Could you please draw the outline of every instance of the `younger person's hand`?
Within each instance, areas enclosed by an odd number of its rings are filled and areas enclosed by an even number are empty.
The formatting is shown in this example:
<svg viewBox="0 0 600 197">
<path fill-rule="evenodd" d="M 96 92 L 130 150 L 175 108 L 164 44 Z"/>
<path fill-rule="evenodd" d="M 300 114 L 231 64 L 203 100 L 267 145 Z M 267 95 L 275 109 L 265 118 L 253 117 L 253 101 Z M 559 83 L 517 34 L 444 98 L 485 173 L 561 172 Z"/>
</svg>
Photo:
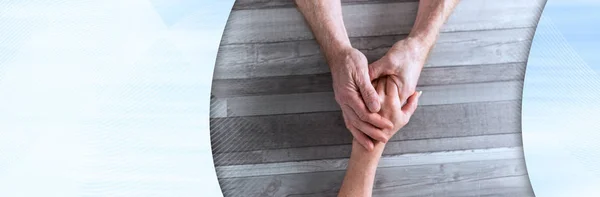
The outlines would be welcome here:
<svg viewBox="0 0 600 197">
<path fill-rule="evenodd" d="M 398 88 L 397 79 L 392 79 L 396 76 L 390 75 L 379 78 L 372 82 L 379 96 L 380 101 L 381 105 L 381 110 L 377 113 L 384 118 L 392 121 L 393 125 L 393 129 L 387 131 L 386 136 L 389 140 L 396 132 L 407 124 L 417 107 L 418 101 L 422 93 L 423 92 L 414 92 L 407 100 L 406 104 L 402 107 L 402 102 L 398 96 Z"/>
</svg>

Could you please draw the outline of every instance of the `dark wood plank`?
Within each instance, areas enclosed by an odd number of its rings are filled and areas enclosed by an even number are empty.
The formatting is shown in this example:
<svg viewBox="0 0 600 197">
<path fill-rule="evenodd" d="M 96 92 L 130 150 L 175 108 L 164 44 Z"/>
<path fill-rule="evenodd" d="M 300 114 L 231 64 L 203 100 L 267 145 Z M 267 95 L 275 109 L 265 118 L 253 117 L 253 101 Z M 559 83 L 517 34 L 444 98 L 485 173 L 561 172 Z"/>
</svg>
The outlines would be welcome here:
<svg viewBox="0 0 600 197">
<path fill-rule="evenodd" d="M 262 77 L 316 74 L 329 73 L 329 69 L 320 52 L 318 45 L 313 40 L 303 41 L 257 44 L 223 45 L 218 55 L 214 73 L 214 79 L 232 79 Z M 502 30 L 442 33 L 427 62 L 425 67 L 436 67 L 493 64 L 520 63 L 526 62 L 534 28 L 519 28 Z M 380 36 L 374 37 L 351 38 L 354 47 L 362 51 L 371 62 L 381 58 L 395 42 L 405 37 L 403 36 Z"/>
<path fill-rule="evenodd" d="M 227 107 L 227 117 L 266 115 L 300 113 L 335 111 L 339 111 L 339 106 L 335 100 L 333 92 L 318 92 L 316 93 L 286 94 L 278 95 L 270 95 L 250 96 L 227 98 L 215 98 L 218 100 L 225 100 Z M 522 81 L 505 81 L 501 82 L 480 83 L 472 84 L 463 84 L 419 87 L 417 90 L 423 91 L 423 95 L 419 101 L 419 105 L 438 105 L 462 103 L 500 101 L 521 99 L 522 89 Z"/>
<path fill-rule="evenodd" d="M 255 9 L 279 8 L 290 7 L 296 7 L 294 0 L 236 0 L 232 10 Z M 357 4 L 378 3 L 401 2 L 415 2 L 419 0 L 341 0 L 342 4 L 345 5 Z"/>
<path fill-rule="evenodd" d="M 464 150 L 485 149 L 508 147 L 518 147 L 522 146 L 521 133 L 512 133 L 510 134 L 482 135 L 478 136 L 457 137 L 409 140 L 401 140 L 388 142 L 384 151 L 384 155 L 392 155 L 422 153 L 432 154 L 433 152 L 456 151 Z M 294 162 L 325 159 L 333 159 L 346 158 L 350 155 L 351 149 L 351 144 L 343 145 L 313 146 L 307 147 L 293 148 L 273 149 L 237 152 L 217 153 L 213 153 L 213 159 L 215 166 L 250 164 L 259 164 L 279 162 Z"/>
<path fill-rule="evenodd" d="M 315 146 L 351 144 L 351 136 L 344 125 L 341 112 L 323 112 L 315 113 L 262 116 L 212 118 L 210 123 L 212 147 L 213 153 L 248 151 Z M 392 141 L 452 137 L 458 137 L 497 134 L 520 133 L 520 100 L 507 101 L 427 106 L 420 106 L 406 126 L 392 138 Z"/>
<path fill-rule="evenodd" d="M 279 8 L 275 9 L 245 10 L 235 10 L 231 12 L 222 40 L 222 44 L 257 43 L 299 40 L 308 40 L 313 38 L 300 13 L 294 8 Z M 504 1 L 486 0 L 462 0 L 441 31 L 446 32 L 516 28 L 525 27 L 534 27 L 537 23 L 540 14 L 544 4 L 545 0 L 533 0 L 529 1 L 513 0 Z M 418 2 L 399 2 L 395 3 L 343 5 L 344 18 L 349 36 L 354 37 L 392 35 L 407 34 L 412 27 L 416 14 Z"/>
<path fill-rule="evenodd" d="M 241 79 L 218 79 L 213 81 L 212 88 L 212 94 L 219 98 L 246 96 L 286 94 L 320 92 L 333 92 L 330 72 L 325 74 L 303 75 L 284 76 Z M 525 70 L 525 63 L 510 63 L 506 64 L 481 65 L 465 66 L 424 68 L 418 83 L 419 86 L 447 85 L 454 84 L 493 82 L 514 80 L 519 81 L 523 81 Z"/>
<path fill-rule="evenodd" d="M 480 161 L 456 163 L 379 168 L 376 175 L 374 189 L 374 196 L 534 196 L 529 183 L 523 159 L 510 159 L 508 160 Z M 338 190 L 344 175 L 344 171 L 322 172 L 294 174 L 222 179 L 218 180 L 225 196 L 335 196 Z"/>
</svg>

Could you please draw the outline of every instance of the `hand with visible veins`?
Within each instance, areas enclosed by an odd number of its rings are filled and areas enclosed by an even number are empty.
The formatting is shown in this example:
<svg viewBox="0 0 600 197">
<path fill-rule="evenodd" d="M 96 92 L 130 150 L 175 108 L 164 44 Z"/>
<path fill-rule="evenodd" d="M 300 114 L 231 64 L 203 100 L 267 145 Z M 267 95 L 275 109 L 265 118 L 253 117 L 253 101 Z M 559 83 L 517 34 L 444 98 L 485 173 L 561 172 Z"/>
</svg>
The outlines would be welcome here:
<svg viewBox="0 0 600 197">
<path fill-rule="evenodd" d="M 359 143 L 367 149 L 372 150 L 374 145 L 371 139 L 384 142 L 390 139 L 386 135 L 392 127 L 391 122 L 383 118 L 377 113 L 380 109 L 380 104 L 377 95 L 369 77 L 369 68 L 367 60 L 363 53 L 352 47 L 347 33 L 344 24 L 340 0 L 312 1 L 300 0 L 296 0 L 299 11 L 303 14 L 315 37 L 320 46 L 330 68 L 333 81 L 333 89 L 335 94 L 335 98 L 341 108 L 344 120 L 346 126 Z"/>
<path fill-rule="evenodd" d="M 398 88 L 397 90 L 400 101 L 405 102 L 415 91 L 420 74 L 429 52 L 429 48 L 416 39 L 408 38 L 394 44 L 386 54 L 380 59 L 369 66 L 369 73 L 372 80 L 379 78 L 381 76 L 393 76 L 391 78 L 396 83 Z"/>
<path fill-rule="evenodd" d="M 420 74 L 428 56 L 436 41 L 441 28 L 457 4 L 459 0 L 446 0 L 442 1 L 432 0 L 420 0 L 416 19 L 414 25 L 408 37 L 395 43 L 385 55 L 377 61 L 369 65 L 369 71 L 370 79 L 374 80 L 380 77 L 389 75 L 396 76 L 392 78 L 396 83 L 398 87 L 398 95 L 401 101 L 405 102 L 415 91 Z"/>
<path fill-rule="evenodd" d="M 460 0 L 420 0 L 416 19 L 412 29 L 407 38 L 396 43 L 384 57 L 369 66 L 363 53 L 352 47 L 343 19 L 341 1 L 337 0 L 316 1 L 296 0 L 297 7 L 304 17 L 311 29 L 315 38 L 319 44 L 330 68 L 333 80 L 333 87 L 336 99 L 342 110 L 346 127 L 350 130 L 355 139 L 368 150 L 372 150 L 374 146 L 372 139 L 383 142 L 388 142 L 391 130 L 390 121 L 383 118 L 379 112 L 382 105 L 378 102 L 376 93 L 373 86 L 369 82 L 384 76 L 391 75 L 397 87 L 397 96 L 402 104 L 414 93 L 419 76 L 427 56 L 435 43 L 441 27 Z"/>
<path fill-rule="evenodd" d="M 346 48 L 338 55 L 328 58 L 328 61 L 331 69 L 335 99 L 341 108 L 345 124 L 357 141 L 368 149 L 372 149 L 374 145 L 372 139 L 386 143 L 389 139 L 389 134 L 394 127 L 391 121 L 372 111 L 380 111 L 379 97 L 377 93 L 369 80 L 367 59 L 361 52 L 353 48 Z M 367 101 L 367 105 L 363 104 Z"/>
</svg>

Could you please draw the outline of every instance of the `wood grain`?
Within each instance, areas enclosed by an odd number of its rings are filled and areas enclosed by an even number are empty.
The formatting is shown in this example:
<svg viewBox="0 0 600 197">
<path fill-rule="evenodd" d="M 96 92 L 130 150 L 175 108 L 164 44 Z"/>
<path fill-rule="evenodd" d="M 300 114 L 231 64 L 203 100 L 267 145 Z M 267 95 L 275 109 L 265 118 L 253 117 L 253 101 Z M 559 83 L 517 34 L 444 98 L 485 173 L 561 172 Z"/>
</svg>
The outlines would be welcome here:
<svg viewBox="0 0 600 197">
<path fill-rule="evenodd" d="M 425 154 L 421 153 L 415 154 L 391 155 L 384 155 L 378 164 L 378 168 L 383 168 L 405 166 L 424 165 L 462 162 L 479 161 L 499 160 L 508 159 L 523 159 L 523 152 L 521 147 L 510 147 L 508 148 L 502 148 L 486 149 L 451 151 L 431 153 Z M 348 160 L 348 156 L 340 159 L 328 159 L 305 161 L 284 162 L 276 163 L 249 164 L 239 165 L 217 166 L 216 170 L 221 178 L 229 178 L 272 175 L 285 174 L 291 174 L 313 172 L 336 171 L 347 169 Z"/>
<path fill-rule="evenodd" d="M 261 116 L 218 118 L 211 119 L 211 138 L 213 153 L 248 151 L 301 147 L 333 145 L 351 144 L 351 136 L 344 124 L 341 112 L 322 112 L 315 113 Z M 412 117 L 410 122 L 393 137 L 391 141 L 471 136 L 512 133 L 520 133 L 520 100 L 507 101 L 457 104 L 449 105 L 420 106 Z"/>
<path fill-rule="evenodd" d="M 233 79 L 278 76 L 300 75 L 329 73 L 329 69 L 315 41 L 301 41 L 255 44 L 223 45 L 218 55 L 214 73 L 214 79 Z M 511 29 L 488 31 L 477 31 L 442 33 L 424 67 L 434 67 L 516 63 L 521 63 L 526 61 L 534 29 L 530 28 Z M 362 51 L 371 62 L 381 58 L 395 42 L 406 36 L 385 36 L 352 38 L 351 41 L 353 46 Z"/>
<path fill-rule="evenodd" d="M 351 148 L 351 144 L 339 145 L 315 146 L 293 148 L 272 149 L 250 151 L 219 153 L 213 153 L 214 166 L 253 164 L 275 163 L 282 162 L 293 162 L 313 160 L 347 158 L 350 154 Z M 384 155 L 392 155 L 418 153 L 428 153 L 450 151 L 497 148 L 506 147 L 518 147 L 522 146 L 522 142 L 520 133 L 514 133 L 510 134 L 484 135 L 477 136 L 457 137 L 393 141 L 387 143 Z"/>
<path fill-rule="evenodd" d="M 212 88 L 212 94 L 219 98 L 224 98 L 246 96 L 269 95 L 302 93 L 325 92 L 332 92 L 332 80 L 329 72 L 324 74 L 300 75 L 268 77 L 241 79 L 218 79 L 213 81 Z M 479 65 L 444 67 L 424 68 L 418 82 L 418 86 L 426 86 L 489 82 L 508 81 L 523 81 L 525 70 L 525 63 L 509 63 L 505 64 Z"/>
<path fill-rule="evenodd" d="M 526 174 L 526 168 L 522 159 L 507 159 L 503 160 L 477 161 L 423 165 L 414 165 L 395 167 L 379 168 L 376 175 L 374 189 L 374 196 L 499 196 L 533 196 Z M 225 196 L 335 196 L 343 179 L 344 171 L 330 171 L 328 172 L 320 172 L 293 174 L 221 179 L 220 183 Z"/>
<path fill-rule="evenodd" d="M 244 10 L 235 10 L 231 12 L 222 40 L 222 44 L 257 43 L 313 39 L 312 35 L 300 13 L 294 8 L 278 8 L 276 9 Z M 529 1 L 513 0 L 498 1 L 494 0 L 463 0 L 457 7 L 442 30 L 444 32 L 466 31 L 534 27 L 537 22 L 545 1 L 541 0 L 533 0 Z M 394 3 L 364 4 L 343 6 L 344 21 L 346 21 L 346 28 L 350 37 L 374 36 L 408 34 L 416 18 L 417 2 L 398 2 Z"/>
<path fill-rule="evenodd" d="M 227 117 L 266 115 L 316 112 L 339 111 L 339 106 L 335 100 L 333 92 L 318 92 L 314 93 L 287 94 L 277 95 L 270 95 L 250 96 L 216 99 L 220 102 L 226 102 L 228 112 Z M 477 102 L 503 101 L 520 99 L 522 91 L 522 81 L 505 81 L 501 82 L 480 83 L 472 84 L 463 84 L 419 87 L 418 89 L 424 92 L 419 101 L 419 105 L 438 105 L 462 103 Z"/>
<path fill-rule="evenodd" d="M 521 94 L 525 68 L 533 34 L 545 0 L 520 1 L 462 0 L 443 29 L 438 40 L 429 57 L 419 80 L 417 89 L 424 92 L 419 107 L 409 123 L 388 142 L 378 169 L 374 189 L 374 196 L 533 196 L 522 155 L 521 124 Z M 351 147 L 351 136 L 344 125 L 339 107 L 333 98 L 329 69 L 313 36 L 292 0 L 237 0 L 229 19 L 221 43 L 213 77 L 210 124 L 213 158 L 224 196 L 336 196 L 343 177 Z M 353 46 L 362 51 L 370 62 L 380 59 L 396 41 L 403 39 L 412 27 L 418 4 L 417 0 L 342 0 L 345 24 Z"/>
</svg>

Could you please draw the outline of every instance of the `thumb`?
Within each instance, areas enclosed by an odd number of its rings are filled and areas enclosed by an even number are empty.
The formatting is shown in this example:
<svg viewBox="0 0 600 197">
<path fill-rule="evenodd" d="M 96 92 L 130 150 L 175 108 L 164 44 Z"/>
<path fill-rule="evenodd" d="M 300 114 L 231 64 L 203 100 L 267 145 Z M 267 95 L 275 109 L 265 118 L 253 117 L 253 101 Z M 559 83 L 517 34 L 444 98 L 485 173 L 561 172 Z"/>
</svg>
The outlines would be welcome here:
<svg viewBox="0 0 600 197">
<path fill-rule="evenodd" d="M 358 83 L 357 84 L 363 101 L 369 110 L 370 112 L 375 113 L 379 112 L 381 105 L 379 101 L 379 97 L 374 87 L 368 78 L 368 73 L 365 72 L 365 73 L 360 76 L 363 79 L 357 79 Z"/>
<path fill-rule="evenodd" d="M 418 101 L 421 95 L 422 95 L 422 91 L 421 91 L 413 93 L 409 98 L 408 97 L 407 103 L 403 106 L 401 110 L 409 117 L 411 117 L 418 105 Z"/>
<path fill-rule="evenodd" d="M 371 81 L 372 81 L 380 77 L 389 74 L 385 72 L 386 70 L 386 64 L 381 59 L 371 63 L 368 67 L 369 73 L 369 77 Z"/>
</svg>

